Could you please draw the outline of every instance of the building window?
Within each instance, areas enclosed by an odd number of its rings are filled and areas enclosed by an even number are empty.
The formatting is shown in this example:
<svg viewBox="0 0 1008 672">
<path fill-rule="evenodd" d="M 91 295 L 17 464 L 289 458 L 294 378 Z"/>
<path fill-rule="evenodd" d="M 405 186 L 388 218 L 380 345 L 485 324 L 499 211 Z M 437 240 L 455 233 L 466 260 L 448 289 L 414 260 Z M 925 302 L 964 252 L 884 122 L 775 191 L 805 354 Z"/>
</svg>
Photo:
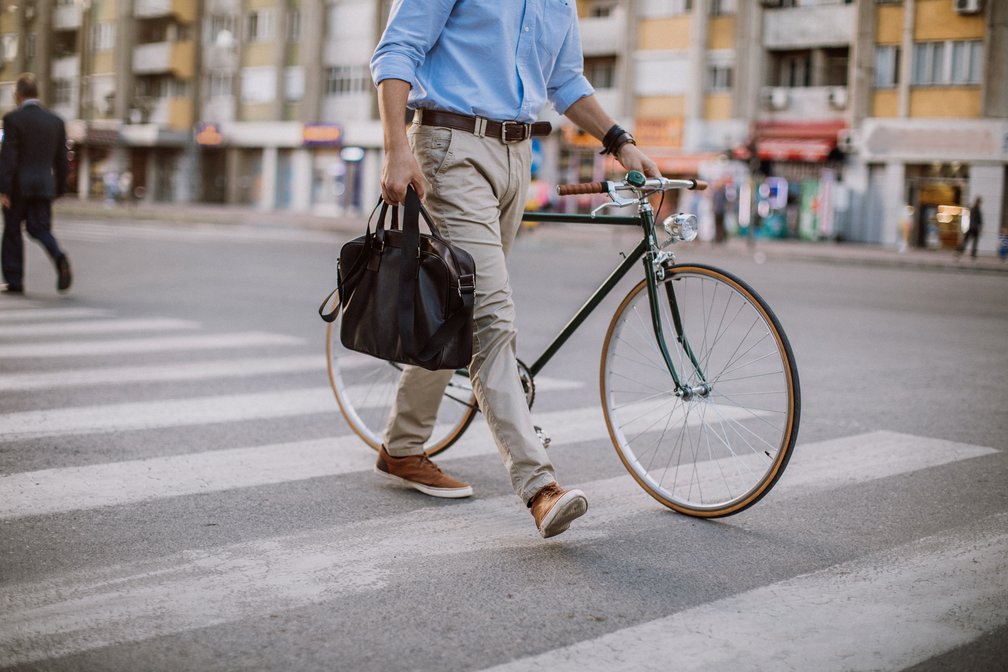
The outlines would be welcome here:
<svg viewBox="0 0 1008 672">
<path fill-rule="evenodd" d="M 269 66 L 243 68 L 241 72 L 241 99 L 243 103 L 256 104 L 270 103 L 276 99 L 276 69 Z"/>
<path fill-rule="evenodd" d="M 231 73 L 227 72 L 211 72 L 209 79 L 209 84 L 208 89 L 210 98 L 229 97 L 232 95 L 232 83 L 233 79 Z"/>
<path fill-rule="evenodd" d="M 710 0 L 710 16 L 734 15 L 737 11 L 737 4 L 736 0 Z"/>
<path fill-rule="evenodd" d="M 976 85 L 982 82 L 981 76 L 983 48 L 982 41 L 975 40 L 971 41 L 955 41 L 951 43 L 951 71 L 948 83 L 955 85 Z"/>
<path fill-rule="evenodd" d="M 219 46 L 227 46 L 234 38 L 234 16 L 228 15 L 215 14 L 207 17 L 205 21 L 206 28 L 205 33 L 205 41 Z"/>
<path fill-rule="evenodd" d="M 639 12 L 639 16 L 643 18 L 659 18 L 667 16 L 681 15 L 692 11 L 693 4 L 693 0 L 640 0 Z"/>
<path fill-rule="evenodd" d="M 250 13 L 247 18 L 247 24 L 246 37 L 249 42 L 258 42 L 269 41 L 273 39 L 273 11 L 269 9 L 263 9 Z"/>
<path fill-rule="evenodd" d="M 982 83 L 983 54 L 982 40 L 965 41 L 927 42 L 914 44 L 914 55 L 912 84 L 921 86 L 950 85 L 978 85 Z"/>
<path fill-rule="evenodd" d="M 115 47 L 116 35 L 116 24 L 113 22 L 103 22 L 92 25 L 92 49 L 95 51 L 106 51 L 111 50 Z"/>
<path fill-rule="evenodd" d="M 584 60 L 584 75 L 595 89 L 609 89 L 615 86 L 616 59 L 614 55 L 608 57 L 586 57 Z"/>
<path fill-rule="evenodd" d="M 875 88 L 883 89 L 896 87 L 899 81 L 900 55 L 900 47 L 893 45 L 886 46 L 878 46 L 875 51 L 874 84 Z"/>
<path fill-rule="evenodd" d="M 65 79 L 54 79 L 52 83 L 53 85 L 53 100 L 55 105 L 67 105 L 71 103 L 73 99 L 74 84 L 73 80 Z"/>
<path fill-rule="evenodd" d="M 707 71 L 707 86 L 709 92 L 722 92 L 731 91 L 733 84 L 733 67 L 729 65 L 711 65 Z"/>
<path fill-rule="evenodd" d="M 589 3 L 585 17 L 588 18 L 605 18 L 611 16 L 613 12 L 617 7 L 617 3 L 612 0 L 595 0 Z"/>
<path fill-rule="evenodd" d="M 288 13 L 287 34 L 287 41 L 292 43 L 300 41 L 301 36 L 301 13 L 299 9 L 293 9 Z"/>
<path fill-rule="evenodd" d="M 372 84 L 368 66 L 358 65 L 360 66 L 337 66 L 326 68 L 325 96 L 334 97 L 357 94 L 368 90 Z"/>
<path fill-rule="evenodd" d="M 2 37 L 2 52 L 0 56 L 4 62 L 12 62 L 17 58 L 18 46 L 18 33 L 13 33 L 11 34 L 4 34 Z"/>
<path fill-rule="evenodd" d="M 299 66 L 293 66 L 285 68 L 284 77 L 284 94 L 286 102 L 296 102 L 301 100 L 304 96 L 305 82 L 305 75 L 304 68 Z"/>
<path fill-rule="evenodd" d="M 777 52 L 774 59 L 775 65 L 775 75 L 773 85 L 788 88 L 811 86 L 811 51 L 795 51 Z"/>
</svg>

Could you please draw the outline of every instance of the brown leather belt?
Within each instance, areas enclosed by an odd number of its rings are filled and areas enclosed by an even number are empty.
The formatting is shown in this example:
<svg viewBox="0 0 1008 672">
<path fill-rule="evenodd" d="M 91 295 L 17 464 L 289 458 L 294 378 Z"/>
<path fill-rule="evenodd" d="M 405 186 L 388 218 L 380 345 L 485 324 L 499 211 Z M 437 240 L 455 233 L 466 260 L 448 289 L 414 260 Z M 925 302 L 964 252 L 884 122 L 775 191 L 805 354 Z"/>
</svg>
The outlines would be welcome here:
<svg viewBox="0 0 1008 672">
<path fill-rule="evenodd" d="M 551 123 L 547 122 L 526 123 L 517 121 L 494 121 L 476 116 L 470 116 L 447 111 L 428 109 L 417 109 L 413 120 L 422 125 L 443 127 L 465 131 L 481 137 L 491 137 L 500 139 L 504 143 L 520 142 L 534 136 L 548 136 L 552 129 Z"/>
</svg>

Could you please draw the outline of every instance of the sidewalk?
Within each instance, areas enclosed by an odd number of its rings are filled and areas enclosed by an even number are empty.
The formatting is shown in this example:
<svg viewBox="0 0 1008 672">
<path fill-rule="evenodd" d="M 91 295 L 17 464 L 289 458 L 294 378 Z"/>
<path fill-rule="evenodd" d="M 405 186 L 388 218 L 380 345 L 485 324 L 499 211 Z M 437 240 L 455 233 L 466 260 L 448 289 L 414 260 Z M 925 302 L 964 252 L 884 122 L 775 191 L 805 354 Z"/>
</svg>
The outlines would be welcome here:
<svg viewBox="0 0 1008 672">
<path fill-rule="evenodd" d="M 214 224 L 278 228 L 291 227 L 338 232 L 349 236 L 363 232 L 366 218 L 361 216 L 325 216 L 303 213 L 262 211 L 246 206 L 168 203 L 106 206 L 103 202 L 62 199 L 55 203 L 55 220 L 73 218 L 122 221 L 174 223 L 181 225 Z M 958 260 L 953 251 L 911 248 L 901 253 L 893 247 L 855 243 L 819 242 L 759 239 L 751 249 L 745 239 L 731 239 L 723 246 L 715 248 L 709 243 L 693 243 L 693 245 L 735 256 L 753 256 L 759 260 L 792 259 L 838 264 L 925 269 L 959 272 L 1008 273 L 1008 263 L 1000 261 L 993 251 L 982 251 L 974 261 L 967 255 Z M 587 241 L 601 237 L 611 240 L 634 237 L 633 231 L 623 226 L 616 232 L 609 226 L 589 227 L 574 225 L 552 224 L 539 226 L 528 235 L 553 241 Z"/>
</svg>

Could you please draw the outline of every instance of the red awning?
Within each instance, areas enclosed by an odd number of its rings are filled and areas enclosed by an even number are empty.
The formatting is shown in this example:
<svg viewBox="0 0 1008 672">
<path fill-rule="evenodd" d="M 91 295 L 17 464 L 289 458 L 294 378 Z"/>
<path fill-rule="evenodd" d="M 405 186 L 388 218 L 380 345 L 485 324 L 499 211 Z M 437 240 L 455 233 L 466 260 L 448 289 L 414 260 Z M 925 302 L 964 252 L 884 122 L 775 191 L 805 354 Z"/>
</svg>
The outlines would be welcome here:
<svg viewBox="0 0 1008 672">
<path fill-rule="evenodd" d="M 846 122 L 839 120 L 816 122 L 765 122 L 756 124 L 753 131 L 756 142 L 756 152 L 761 159 L 783 161 L 787 160 L 816 162 L 825 160 L 831 151 L 836 147 L 838 132 L 846 128 Z"/>
<path fill-rule="evenodd" d="M 799 139 L 775 139 L 757 140 L 757 153 L 761 159 L 782 161 L 784 160 L 816 162 L 825 160 L 829 153 L 836 145 L 835 139 L 831 141 L 823 139 Z"/>
</svg>

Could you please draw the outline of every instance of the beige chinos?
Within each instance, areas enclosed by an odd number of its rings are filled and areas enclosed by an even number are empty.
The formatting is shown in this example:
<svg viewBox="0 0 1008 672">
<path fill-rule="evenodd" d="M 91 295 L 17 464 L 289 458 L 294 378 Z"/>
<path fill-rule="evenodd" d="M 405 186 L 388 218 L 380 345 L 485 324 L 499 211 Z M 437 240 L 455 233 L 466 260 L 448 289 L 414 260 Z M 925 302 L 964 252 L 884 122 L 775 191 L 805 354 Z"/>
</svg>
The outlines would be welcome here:
<svg viewBox="0 0 1008 672">
<path fill-rule="evenodd" d="M 515 312 L 505 259 L 519 228 L 530 177 L 531 141 L 504 144 L 499 138 L 479 137 L 469 132 L 413 123 L 407 134 L 419 165 L 432 188 L 426 192 L 426 206 L 447 239 L 472 254 L 476 265 L 476 294 L 474 310 L 474 354 L 469 369 L 476 397 L 509 473 L 516 493 L 526 504 L 539 489 L 555 480 L 554 469 L 535 431 L 522 386 L 517 374 Z M 401 376 L 384 441 L 389 454 L 398 457 L 422 453 L 425 442 L 429 439 L 451 371 L 430 371 L 417 367 L 407 367 Z"/>
</svg>

